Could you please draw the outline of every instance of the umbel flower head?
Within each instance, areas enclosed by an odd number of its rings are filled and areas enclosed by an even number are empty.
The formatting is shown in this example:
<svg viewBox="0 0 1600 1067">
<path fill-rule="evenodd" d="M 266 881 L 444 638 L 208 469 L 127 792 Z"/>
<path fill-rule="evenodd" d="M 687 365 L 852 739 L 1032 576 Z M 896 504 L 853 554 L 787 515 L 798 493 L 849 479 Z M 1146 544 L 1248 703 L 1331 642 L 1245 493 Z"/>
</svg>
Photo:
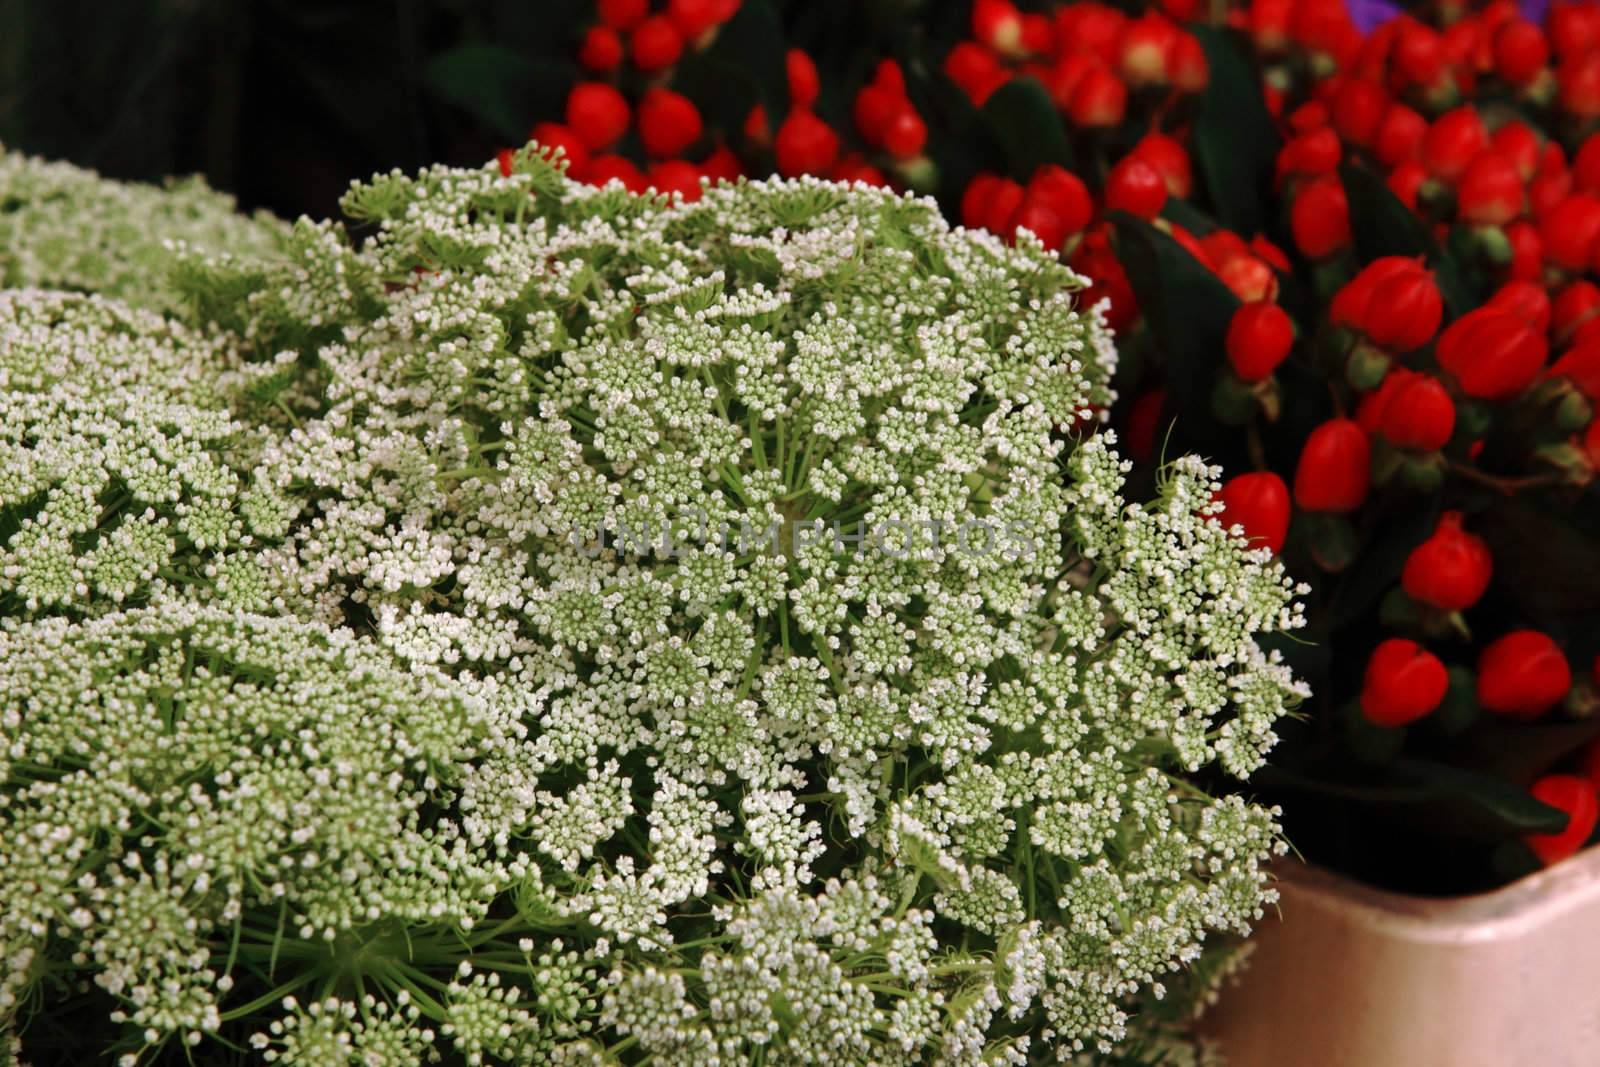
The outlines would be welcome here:
<svg viewBox="0 0 1600 1067">
<path fill-rule="evenodd" d="M 169 1044 L 228 1041 L 280 1063 L 634 1063 L 670 1064 L 1015 1063 L 1065 1058 L 1122 1041 L 1133 1009 L 1197 958 L 1208 936 L 1245 931 L 1272 895 L 1261 864 L 1280 848 L 1273 812 L 1199 791 L 1183 777 L 1211 763 L 1241 778 L 1257 767 L 1300 688 L 1257 638 L 1300 625 L 1294 590 L 1276 563 L 1212 521 L 1215 472 L 1190 458 L 1169 467 L 1152 502 L 1128 502 L 1112 435 L 1081 435 L 1105 392 L 1114 352 L 1097 312 L 1074 307 L 1081 280 L 1026 238 L 1018 248 L 945 224 L 931 202 L 810 180 L 720 186 L 692 205 L 566 184 L 557 166 L 525 149 L 515 168 L 386 175 L 350 191 L 346 212 L 375 228 L 358 251 L 332 226 L 300 226 L 292 256 L 244 261 L 190 250 L 177 268 L 194 344 L 217 346 L 211 403 L 234 425 L 194 445 L 232 479 L 216 504 L 228 536 L 201 540 L 170 519 L 162 564 L 130 567 L 116 597 L 90 581 L 46 599 L 5 578 L 0 676 L 6 744 L 0 824 L 0 1006 L 30 1045 L 30 1018 L 102 1012 L 76 1048 L 142 1062 Z M 107 444 L 93 495 L 175 516 L 197 490 L 130 480 Z M 55 483 L 40 475 L 5 498 L 9 553 L 51 512 Z M 82 522 L 57 550 L 76 561 L 114 536 Z M 138 426 L 106 426 L 104 439 L 142 444 L 159 470 L 167 453 Z"/>
</svg>

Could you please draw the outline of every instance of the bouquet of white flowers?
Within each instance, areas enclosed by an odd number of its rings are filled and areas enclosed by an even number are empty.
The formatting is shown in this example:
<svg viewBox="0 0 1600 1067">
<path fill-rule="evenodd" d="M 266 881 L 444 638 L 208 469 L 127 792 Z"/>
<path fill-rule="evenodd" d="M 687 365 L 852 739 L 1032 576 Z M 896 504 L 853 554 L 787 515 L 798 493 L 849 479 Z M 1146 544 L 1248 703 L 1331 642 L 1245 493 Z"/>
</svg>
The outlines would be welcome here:
<svg viewBox="0 0 1600 1067">
<path fill-rule="evenodd" d="M 513 168 L 386 175 L 351 190 L 344 207 L 369 233 L 357 249 L 338 227 L 301 222 L 273 249 L 175 248 L 172 276 L 185 323 L 84 295 L 11 291 L 0 299 L 0 1007 L 27 1057 L 259 1056 L 279 1063 L 1023 1064 L 1119 1043 L 1135 1005 L 1195 960 L 1210 935 L 1245 931 L 1272 895 L 1261 863 L 1281 849 L 1273 812 L 1192 785 L 1204 766 L 1242 777 L 1258 766 L 1299 686 L 1255 638 L 1299 625 L 1296 591 L 1276 563 L 1212 521 L 1214 472 L 1192 458 L 1171 464 L 1153 502 L 1127 502 L 1111 434 L 1086 434 L 1115 355 L 1100 318 L 1073 303 L 1081 280 L 1040 247 L 948 227 L 931 202 L 811 180 L 721 186 L 691 205 L 574 185 L 530 148 Z"/>
</svg>

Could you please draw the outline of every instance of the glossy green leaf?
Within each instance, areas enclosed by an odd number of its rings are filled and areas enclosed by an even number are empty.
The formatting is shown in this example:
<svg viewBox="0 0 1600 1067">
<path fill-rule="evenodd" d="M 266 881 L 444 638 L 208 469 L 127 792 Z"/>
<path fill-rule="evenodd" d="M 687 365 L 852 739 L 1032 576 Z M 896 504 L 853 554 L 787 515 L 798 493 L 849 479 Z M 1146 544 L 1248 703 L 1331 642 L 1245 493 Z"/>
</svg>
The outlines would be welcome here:
<svg viewBox="0 0 1600 1067">
<path fill-rule="evenodd" d="M 537 63 L 516 52 L 496 45 L 466 44 L 434 56 L 424 68 L 424 82 L 435 94 L 465 111 L 476 120 L 511 144 L 520 145 L 525 139 L 530 123 L 532 100 L 541 95 L 541 87 L 548 82 L 571 83 L 572 72 Z"/>
<path fill-rule="evenodd" d="M 1191 28 L 1204 48 L 1210 71 L 1207 87 L 1201 97 L 1193 132 L 1194 157 L 1202 184 L 1219 221 L 1246 237 L 1268 230 L 1274 219 L 1272 180 L 1280 140 L 1261 93 L 1259 77 L 1237 35 L 1216 28 L 1197 26 Z"/>
<path fill-rule="evenodd" d="M 985 126 L 1002 151 L 1008 175 L 1024 183 L 1039 165 L 1051 162 L 1071 169 L 1073 158 L 1061 115 L 1043 86 L 1031 77 L 1019 77 L 1012 80 L 990 95 L 981 110 Z"/>
</svg>

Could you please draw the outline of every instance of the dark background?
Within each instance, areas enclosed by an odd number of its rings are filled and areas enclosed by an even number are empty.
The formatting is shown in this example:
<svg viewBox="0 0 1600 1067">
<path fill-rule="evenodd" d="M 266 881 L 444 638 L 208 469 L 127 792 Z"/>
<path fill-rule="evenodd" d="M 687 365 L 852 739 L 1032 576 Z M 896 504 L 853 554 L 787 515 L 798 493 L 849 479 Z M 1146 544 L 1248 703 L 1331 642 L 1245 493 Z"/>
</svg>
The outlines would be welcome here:
<svg viewBox="0 0 1600 1067">
<path fill-rule="evenodd" d="M 589 0 L 0 0 L 0 141 L 9 149 L 70 161 L 112 177 L 156 181 L 168 175 L 202 173 L 212 185 L 235 194 L 245 208 L 265 208 L 287 217 L 332 215 L 350 180 L 393 167 L 413 169 L 431 162 L 481 163 L 503 144 L 518 143 L 536 118 L 558 117 L 573 68 L 574 37 L 593 11 Z"/>
</svg>

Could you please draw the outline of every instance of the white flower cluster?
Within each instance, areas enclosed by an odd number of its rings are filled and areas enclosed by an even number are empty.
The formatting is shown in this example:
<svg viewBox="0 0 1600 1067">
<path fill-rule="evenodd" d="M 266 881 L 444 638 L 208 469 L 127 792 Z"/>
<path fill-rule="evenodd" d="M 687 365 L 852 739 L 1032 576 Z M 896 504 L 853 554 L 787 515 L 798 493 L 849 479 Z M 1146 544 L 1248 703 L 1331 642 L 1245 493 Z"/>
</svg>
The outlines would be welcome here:
<svg viewBox="0 0 1600 1067">
<path fill-rule="evenodd" d="M 285 226 L 265 216 L 246 218 L 237 212 L 232 198 L 208 189 L 199 178 L 170 183 L 165 188 L 107 180 L 67 163 L 40 160 L 0 146 L 0 286 L 33 286 L 107 294 L 142 307 L 163 308 L 171 306 L 171 290 L 163 282 L 172 265 L 164 244 L 179 241 L 203 250 L 265 256 L 276 254 Z"/>
<path fill-rule="evenodd" d="M 184 327 L 91 297 L 21 292 L 0 297 L 0 1015 L 40 1048 L 142 1063 L 179 1046 L 225 1043 L 283 1064 L 530 1063 L 1027 1064 L 1109 1049 L 1127 1035 L 1130 1014 L 1198 958 L 1208 937 L 1246 930 L 1272 896 L 1261 864 L 1281 848 L 1272 811 L 1199 791 L 1184 775 L 1211 764 L 1241 778 L 1257 766 L 1301 688 L 1255 639 L 1301 624 L 1282 568 L 1210 522 L 1215 472 L 1190 459 L 1170 467 L 1153 502 L 1129 503 L 1111 435 L 1079 436 L 1105 392 L 1113 354 L 1101 319 L 1073 307 L 1081 280 L 1042 251 L 947 227 L 931 202 L 810 180 L 722 186 L 691 206 L 574 186 L 527 150 L 509 179 L 492 168 L 387 175 L 351 191 L 345 209 L 376 229 L 358 251 L 333 226 L 299 225 L 277 261 L 181 252 Z M 776 536 L 621 547 L 604 539 L 625 529 L 684 531 L 691 519 Z M 1028 552 L 975 552 L 927 534 L 975 520 L 1024 534 Z M 905 530 L 894 551 L 788 534 L 817 522 Z M 86 1020 L 66 1038 L 47 1023 Z"/>
</svg>

